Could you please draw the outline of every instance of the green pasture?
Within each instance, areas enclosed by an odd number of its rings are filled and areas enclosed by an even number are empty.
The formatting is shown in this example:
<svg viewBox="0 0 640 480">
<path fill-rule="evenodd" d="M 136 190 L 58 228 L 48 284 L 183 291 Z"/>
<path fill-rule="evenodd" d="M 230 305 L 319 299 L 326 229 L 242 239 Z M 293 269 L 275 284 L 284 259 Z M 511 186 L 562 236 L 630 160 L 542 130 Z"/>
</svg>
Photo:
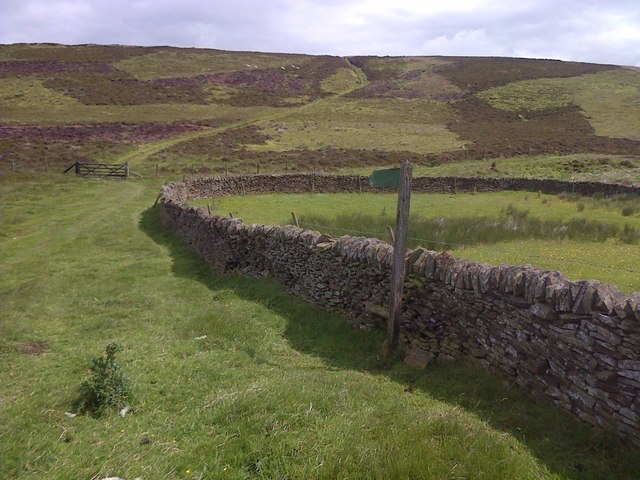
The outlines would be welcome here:
<svg viewBox="0 0 640 480">
<path fill-rule="evenodd" d="M 449 251 L 456 256 L 483 263 L 532 264 L 544 269 L 559 270 L 573 280 L 594 279 L 613 284 L 625 292 L 640 291 L 640 201 L 637 197 L 589 198 L 569 194 L 560 196 L 526 192 L 501 192 L 476 194 L 412 194 L 412 218 L 409 233 L 411 247 L 424 246 L 432 249 Z M 291 212 L 295 211 L 302 226 L 334 235 L 371 236 L 386 239 L 385 226 L 395 224 L 396 194 L 310 194 L 290 195 L 274 195 L 227 197 L 196 202 L 201 204 L 210 203 L 214 212 L 226 215 L 230 213 L 248 223 L 283 224 L 291 223 Z"/>
<path fill-rule="evenodd" d="M 290 296 L 275 282 L 214 273 L 176 237 L 159 225 L 158 210 L 152 207 L 161 180 L 93 181 L 55 175 L 4 176 L 0 189 L 0 476 L 13 479 L 124 478 L 213 479 L 225 478 L 370 479 L 636 479 L 640 473 L 638 452 L 610 435 L 580 424 L 548 402 L 531 400 L 524 391 L 464 361 L 436 364 L 423 371 L 413 370 L 398 362 L 384 363 L 380 358 L 383 333 L 353 330 L 346 319 Z M 112 340 L 124 347 L 117 358 L 132 387 L 131 413 L 121 419 L 114 411 L 97 418 L 86 415 L 68 417 L 91 362 Z M 284 202 L 283 197 L 260 197 L 264 211 L 273 200 Z M 543 200 L 532 195 L 528 202 L 541 206 Z M 287 196 L 283 213 L 295 199 Z"/>
<path fill-rule="evenodd" d="M 341 97 L 313 103 L 302 108 L 292 110 L 290 114 L 279 118 L 277 122 L 264 122 L 259 124 L 272 138 L 266 145 L 251 147 L 257 151 L 282 151 L 294 149 L 320 149 L 328 147 L 343 148 L 375 149 L 385 151 L 411 151 L 421 153 L 446 151 L 460 148 L 465 144 L 445 127 L 445 122 L 452 118 L 451 108 L 444 103 L 428 100 L 381 99 L 353 99 Z"/>
<path fill-rule="evenodd" d="M 459 177 L 524 178 L 545 178 L 572 181 L 587 181 L 633 185 L 640 185 L 640 156 L 599 154 L 565 154 L 563 155 L 524 155 L 512 157 L 503 157 L 456 161 L 431 166 L 418 164 L 414 165 L 414 176 L 455 176 Z M 340 173 L 368 175 L 373 171 L 373 166 L 352 168 L 337 168 Z M 388 165 L 389 169 L 399 165 Z"/>
<path fill-rule="evenodd" d="M 306 55 L 262 53 L 256 52 L 232 52 L 216 50 L 188 49 L 167 49 L 162 51 L 132 57 L 114 63 L 114 67 L 128 73 L 141 80 L 147 80 L 161 78 L 184 77 L 224 72 L 240 71 L 255 68 L 265 69 L 270 68 L 290 67 L 292 65 L 301 66 L 313 57 Z"/>
<path fill-rule="evenodd" d="M 572 103 L 580 106 L 594 128 L 597 135 L 640 140 L 640 105 L 638 98 L 640 91 L 640 71 L 632 68 L 611 70 L 593 74 L 564 78 L 543 78 L 510 83 L 504 86 L 492 88 L 478 93 L 478 96 L 498 108 L 517 111 L 538 110 L 563 106 Z"/>
<path fill-rule="evenodd" d="M 588 181 L 634 185 L 640 185 L 640 156 L 633 156 L 598 154 L 570 154 L 568 155 L 546 155 L 530 156 L 526 155 L 515 157 L 495 158 L 480 160 L 471 160 L 441 164 L 430 167 L 418 166 L 414 170 L 416 175 L 425 176 L 470 176 L 491 177 L 546 178 L 575 181 Z"/>
</svg>

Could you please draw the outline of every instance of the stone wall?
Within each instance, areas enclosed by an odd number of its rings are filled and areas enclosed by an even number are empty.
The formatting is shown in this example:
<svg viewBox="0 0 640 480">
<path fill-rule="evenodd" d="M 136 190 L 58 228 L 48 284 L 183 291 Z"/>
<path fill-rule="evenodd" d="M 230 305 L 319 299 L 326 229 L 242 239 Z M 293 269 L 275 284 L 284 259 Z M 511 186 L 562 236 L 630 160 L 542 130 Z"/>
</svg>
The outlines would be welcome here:
<svg viewBox="0 0 640 480">
<path fill-rule="evenodd" d="M 174 192 L 179 189 L 182 200 L 219 196 L 277 192 L 284 193 L 294 193 L 315 192 L 319 193 L 396 191 L 392 188 L 385 189 L 370 187 L 366 176 L 338 176 L 318 174 L 291 174 L 289 175 L 244 175 L 240 176 L 197 178 L 189 179 L 180 187 L 173 185 Z M 419 177 L 412 180 L 412 188 L 413 192 L 434 193 L 479 192 L 513 190 L 539 192 L 553 194 L 568 192 L 586 195 L 640 194 L 640 186 L 631 186 L 591 182 L 574 182 L 546 179 L 514 178 L 453 177 Z"/>
<path fill-rule="evenodd" d="M 418 248 L 407 253 L 407 276 L 405 284 L 405 301 L 399 337 L 404 349 L 428 351 L 441 358 L 469 357 L 540 395 L 546 396 L 587 423 L 614 429 L 640 446 L 640 292 L 627 297 L 611 286 L 595 281 L 570 281 L 558 272 L 540 270 L 530 266 L 489 266 Z M 218 272 L 236 270 L 248 275 L 267 275 L 275 278 L 291 291 L 322 306 L 345 314 L 355 325 L 385 328 L 393 247 L 380 240 L 345 236 L 338 238 L 290 226 L 247 225 L 238 219 L 209 215 L 206 209 L 187 206 L 184 202 L 193 198 L 266 192 L 320 192 L 371 191 L 364 177 L 337 177 L 305 175 L 252 176 L 198 179 L 162 187 L 159 199 L 163 222 L 178 234 Z M 638 193 L 638 189 L 614 185 L 533 180 L 415 178 L 414 191 L 488 191 L 505 188 L 548 192 L 573 191 L 584 193 Z"/>
</svg>

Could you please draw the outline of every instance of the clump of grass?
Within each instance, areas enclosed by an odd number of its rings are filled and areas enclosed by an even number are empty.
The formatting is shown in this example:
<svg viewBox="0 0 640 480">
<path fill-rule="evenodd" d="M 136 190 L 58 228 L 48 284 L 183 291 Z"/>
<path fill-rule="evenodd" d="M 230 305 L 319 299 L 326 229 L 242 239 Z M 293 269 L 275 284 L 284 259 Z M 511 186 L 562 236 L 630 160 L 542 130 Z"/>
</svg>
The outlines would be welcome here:
<svg viewBox="0 0 640 480">
<path fill-rule="evenodd" d="M 574 192 L 561 192 L 558 196 L 560 199 L 568 201 L 577 201 L 580 197 L 580 195 Z"/>
<path fill-rule="evenodd" d="M 583 212 L 585 208 L 585 204 L 583 202 L 579 202 L 576 207 L 578 212 Z"/>
<path fill-rule="evenodd" d="M 503 215 L 507 217 L 517 218 L 519 219 L 523 219 L 527 217 L 529 213 L 529 210 L 526 210 L 520 209 L 516 207 L 511 204 L 509 204 L 503 211 Z"/>
<path fill-rule="evenodd" d="M 640 240 L 640 233 L 633 225 L 625 224 L 623 229 L 619 237 L 622 242 L 629 244 L 637 244 Z"/>
<path fill-rule="evenodd" d="M 82 413 L 88 413 L 98 416 L 106 410 L 112 408 L 121 408 L 130 394 L 130 388 L 128 379 L 122 372 L 116 360 L 116 353 L 122 350 L 121 346 L 116 342 L 112 342 L 105 347 L 105 356 L 93 358 L 90 370 L 91 376 L 83 381 L 80 388 L 80 397 L 77 403 L 78 411 Z"/>
<path fill-rule="evenodd" d="M 628 205 L 622 208 L 621 213 L 624 216 L 629 216 L 634 215 L 638 210 L 638 206 Z"/>
<path fill-rule="evenodd" d="M 412 217 L 409 232 L 409 245 L 435 249 L 496 243 L 532 239 L 563 239 L 601 242 L 611 238 L 617 238 L 625 243 L 630 243 L 636 233 L 634 227 L 628 226 L 623 232 L 616 225 L 587 219 L 572 219 L 567 221 L 549 220 L 529 216 L 529 211 L 514 206 L 510 204 L 501 213 L 500 217 L 479 216 L 469 217 Z M 306 215 L 300 218 L 301 225 L 320 229 L 333 235 L 375 236 L 381 239 L 386 239 L 385 226 L 395 224 L 393 216 L 384 213 L 377 215 L 354 213 L 340 214 L 332 218 L 316 215 Z"/>
</svg>

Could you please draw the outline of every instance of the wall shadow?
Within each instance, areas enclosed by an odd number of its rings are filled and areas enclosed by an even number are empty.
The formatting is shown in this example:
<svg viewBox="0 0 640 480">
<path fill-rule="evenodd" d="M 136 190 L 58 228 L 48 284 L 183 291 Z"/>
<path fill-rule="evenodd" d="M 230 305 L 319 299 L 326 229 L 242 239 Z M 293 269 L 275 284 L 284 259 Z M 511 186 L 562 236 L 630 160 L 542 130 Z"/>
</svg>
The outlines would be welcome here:
<svg viewBox="0 0 640 480">
<path fill-rule="evenodd" d="M 234 274 L 220 275 L 212 272 L 203 259 L 187 247 L 181 239 L 161 224 L 158 207 L 152 207 L 142 212 L 139 226 L 142 231 L 158 244 L 167 247 L 172 258 L 172 271 L 176 276 L 197 280 L 212 290 L 231 289 L 242 299 L 258 303 L 287 319 L 284 336 L 293 348 L 302 353 L 318 356 L 329 368 L 356 370 L 384 376 L 402 385 L 407 395 L 423 392 L 433 398 L 462 408 L 474 414 L 494 428 L 511 434 L 552 472 L 562 478 L 575 480 L 592 479 L 640 479 L 640 456 L 637 451 L 611 433 L 593 429 L 581 423 L 546 399 L 534 399 L 522 388 L 508 384 L 501 376 L 486 371 L 466 359 L 430 365 L 425 371 L 409 368 L 398 360 L 386 363 L 382 359 L 381 350 L 384 332 L 367 332 L 353 328 L 342 315 L 331 313 L 287 293 L 284 287 L 270 279 L 253 279 Z"/>
</svg>

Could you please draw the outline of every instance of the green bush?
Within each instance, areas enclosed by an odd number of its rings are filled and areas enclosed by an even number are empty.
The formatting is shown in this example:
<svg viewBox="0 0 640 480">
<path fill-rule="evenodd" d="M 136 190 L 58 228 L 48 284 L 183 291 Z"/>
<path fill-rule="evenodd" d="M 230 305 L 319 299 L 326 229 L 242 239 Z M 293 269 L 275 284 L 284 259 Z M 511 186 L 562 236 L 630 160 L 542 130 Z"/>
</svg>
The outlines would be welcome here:
<svg viewBox="0 0 640 480">
<path fill-rule="evenodd" d="M 626 206 L 622 208 L 621 213 L 624 216 L 629 216 L 634 215 L 637 211 L 638 210 L 637 207 L 633 206 Z"/>
<path fill-rule="evenodd" d="M 633 226 L 626 223 L 620 235 L 620 239 L 623 243 L 632 244 L 637 244 L 640 240 L 640 232 Z"/>
<path fill-rule="evenodd" d="M 81 383 L 80 396 L 78 403 L 78 412 L 99 415 L 109 408 L 120 408 L 125 405 L 125 401 L 130 393 L 129 381 L 120 370 L 120 366 L 116 361 L 116 353 L 122 350 L 116 342 L 112 342 L 105 347 L 105 356 L 92 359 L 92 364 L 90 368 L 91 375 Z"/>
</svg>

